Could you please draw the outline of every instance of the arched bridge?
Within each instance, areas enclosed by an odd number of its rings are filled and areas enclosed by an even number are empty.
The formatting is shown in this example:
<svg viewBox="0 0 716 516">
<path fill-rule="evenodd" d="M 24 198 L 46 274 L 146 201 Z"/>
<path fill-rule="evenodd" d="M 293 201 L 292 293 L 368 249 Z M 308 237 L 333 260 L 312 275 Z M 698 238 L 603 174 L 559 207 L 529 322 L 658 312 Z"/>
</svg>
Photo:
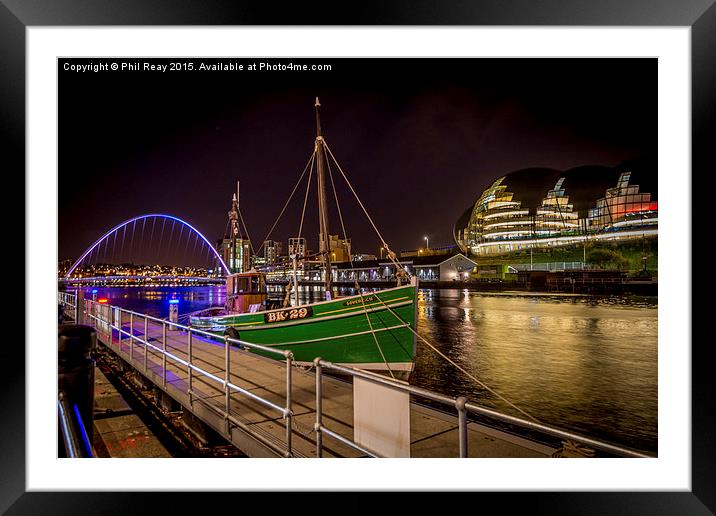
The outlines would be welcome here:
<svg viewBox="0 0 716 516">
<path fill-rule="evenodd" d="M 175 256 L 183 252 L 184 257 L 190 254 L 189 248 L 193 239 L 192 257 L 195 261 L 197 245 L 201 242 L 199 259 L 215 259 L 225 274 L 229 274 L 229 269 L 219 253 L 206 237 L 192 225 L 178 217 L 170 215 L 153 213 L 137 216 L 120 223 L 105 233 L 92 244 L 86 250 L 74 263 L 65 275 L 65 279 L 69 279 L 75 270 L 83 263 L 94 263 L 106 258 L 112 240 L 112 260 L 116 257 L 117 241 L 121 232 L 120 257 L 133 256 L 135 252 L 141 252 L 147 246 L 154 247 L 158 246 L 160 252 L 164 251 Z M 166 225 L 171 221 L 171 230 L 165 241 Z M 174 238 L 175 229 L 178 223 L 180 231 L 178 237 Z M 139 240 L 139 251 L 135 251 L 135 240 Z M 127 250 L 128 229 L 132 227 Z M 151 233 L 147 242 L 146 232 Z M 139 224 L 140 236 L 136 236 Z M 158 234 L 158 244 L 155 240 L 155 234 Z"/>
</svg>

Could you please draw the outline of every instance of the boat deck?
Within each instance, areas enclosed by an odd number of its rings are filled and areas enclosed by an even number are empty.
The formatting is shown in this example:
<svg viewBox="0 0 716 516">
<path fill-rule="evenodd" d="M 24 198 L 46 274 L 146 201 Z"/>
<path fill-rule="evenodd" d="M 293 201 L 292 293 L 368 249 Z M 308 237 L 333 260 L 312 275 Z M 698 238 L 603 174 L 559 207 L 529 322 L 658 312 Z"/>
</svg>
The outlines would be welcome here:
<svg viewBox="0 0 716 516">
<path fill-rule="evenodd" d="M 280 413 L 238 392 L 231 393 L 230 413 L 244 428 L 230 424 L 218 413 L 226 408 L 226 397 L 221 384 L 192 370 L 192 397 L 188 395 L 188 376 L 186 367 L 178 363 L 167 362 L 165 384 L 162 354 L 149 348 L 145 358 L 144 345 L 135 341 L 130 347 L 130 338 L 125 334 L 120 347 L 116 329 L 110 338 L 108 334 L 98 331 L 99 339 L 167 394 L 186 407 L 204 422 L 232 441 L 243 452 L 251 457 L 268 457 L 278 455 L 261 441 L 269 441 L 281 448 L 285 447 L 286 437 L 285 421 Z M 411 433 L 411 457 L 458 457 L 458 418 L 413 402 L 410 407 Z M 230 351 L 230 379 L 232 383 L 280 406 L 285 406 L 286 388 L 286 364 L 232 347 Z M 549 457 L 556 449 L 473 422 L 468 424 L 468 457 Z M 294 412 L 292 441 L 293 455 L 299 457 L 316 457 L 316 447 L 313 426 L 315 419 L 315 376 L 295 367 L 292 374 L 292 407 Z M 349 439 L 353 437 L 353 389 L 351 383 L 324 375 L 323 388 L 323 425 Z M 192 340 L 192 364 L 223 379 L 226 360 L 224 343 L 193 335 Z M 177 330 L 168 330 L 166 340 L 167 351 L 187 361 L 188 333 Z M 360 457 L 361 453 L 325 435 L 323 441 L 323 457 Z M 162 348 L 162 326 L 149 320 L 147 331 L 150 344 Z M 144 339 L 144 321 L 134 322 L 133 334 Z M 129 324 L 125 322 L 122 328 L 129 333 Z"/>
</svg>

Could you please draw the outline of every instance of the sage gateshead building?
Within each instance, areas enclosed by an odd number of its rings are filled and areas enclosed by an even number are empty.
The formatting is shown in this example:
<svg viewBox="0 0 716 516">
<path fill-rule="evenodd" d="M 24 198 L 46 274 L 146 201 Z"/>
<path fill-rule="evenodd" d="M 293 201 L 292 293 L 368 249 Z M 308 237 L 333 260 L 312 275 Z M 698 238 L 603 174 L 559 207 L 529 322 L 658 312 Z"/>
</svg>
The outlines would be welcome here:
<svg viewBox="0 0 716 516">
<path fill-rule="evenodd" d="M 489 185 L 458 220 L 454 227 L 454 238 L 462 251 L 474 255 L 488 255 L 579 244 L 591 241 L 618 241 L 657 236 L 658 227 L 657 176 L 656 162 L 649 159 L 636 159 L 615 167 L 583 166 L 563 171 L 546 168 L 531 168 L 518 170 L 498 178 Z"/>
</svg>

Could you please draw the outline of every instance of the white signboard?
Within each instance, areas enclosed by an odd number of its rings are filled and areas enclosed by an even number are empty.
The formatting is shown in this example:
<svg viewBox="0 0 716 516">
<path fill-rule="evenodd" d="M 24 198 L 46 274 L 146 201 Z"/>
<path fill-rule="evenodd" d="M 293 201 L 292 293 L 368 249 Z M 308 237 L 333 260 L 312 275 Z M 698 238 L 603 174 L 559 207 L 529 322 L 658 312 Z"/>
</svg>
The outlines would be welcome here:
<svg viewBox="0 0 716 516">
<path fill-rule="evenodd" d="M 354 436 L 355 442 L 369 450 L 385 457 L 410 457 L 410 399 L 408 393 L 399 391 L 355 377 L 353 386 L 354 394 Z"/>
</svg>

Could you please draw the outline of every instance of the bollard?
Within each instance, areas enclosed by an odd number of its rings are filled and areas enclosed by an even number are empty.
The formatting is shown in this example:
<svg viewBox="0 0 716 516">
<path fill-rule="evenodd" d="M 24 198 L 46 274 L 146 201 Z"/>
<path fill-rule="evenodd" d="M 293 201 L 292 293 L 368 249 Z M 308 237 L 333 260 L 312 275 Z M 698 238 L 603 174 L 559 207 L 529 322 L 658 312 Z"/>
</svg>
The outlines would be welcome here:
<svg viewBox="0 0 716 516">
<path fill-rule="evenodd" d="M 178 323 L 178 307 L 179 299 L 169 299 L 169 321 L 173 323 Z M 169 327 L 170 330 L 178 330 L 178 327 L 170 324 Z"/>
<path fill-rule="evenodd" d="M 74 414 L 74 406 L 78 408 L 89 441 L 87 445 L 91 447 L 93 432 L 94 391 L 94 361 L 90 355 L 96 346 L 97 335 L 95 329 L 89 326 L 71 324 L 59 325 L 58 332 L 58 388 L 65 393 L 68 406 Z"/>
</svg>

